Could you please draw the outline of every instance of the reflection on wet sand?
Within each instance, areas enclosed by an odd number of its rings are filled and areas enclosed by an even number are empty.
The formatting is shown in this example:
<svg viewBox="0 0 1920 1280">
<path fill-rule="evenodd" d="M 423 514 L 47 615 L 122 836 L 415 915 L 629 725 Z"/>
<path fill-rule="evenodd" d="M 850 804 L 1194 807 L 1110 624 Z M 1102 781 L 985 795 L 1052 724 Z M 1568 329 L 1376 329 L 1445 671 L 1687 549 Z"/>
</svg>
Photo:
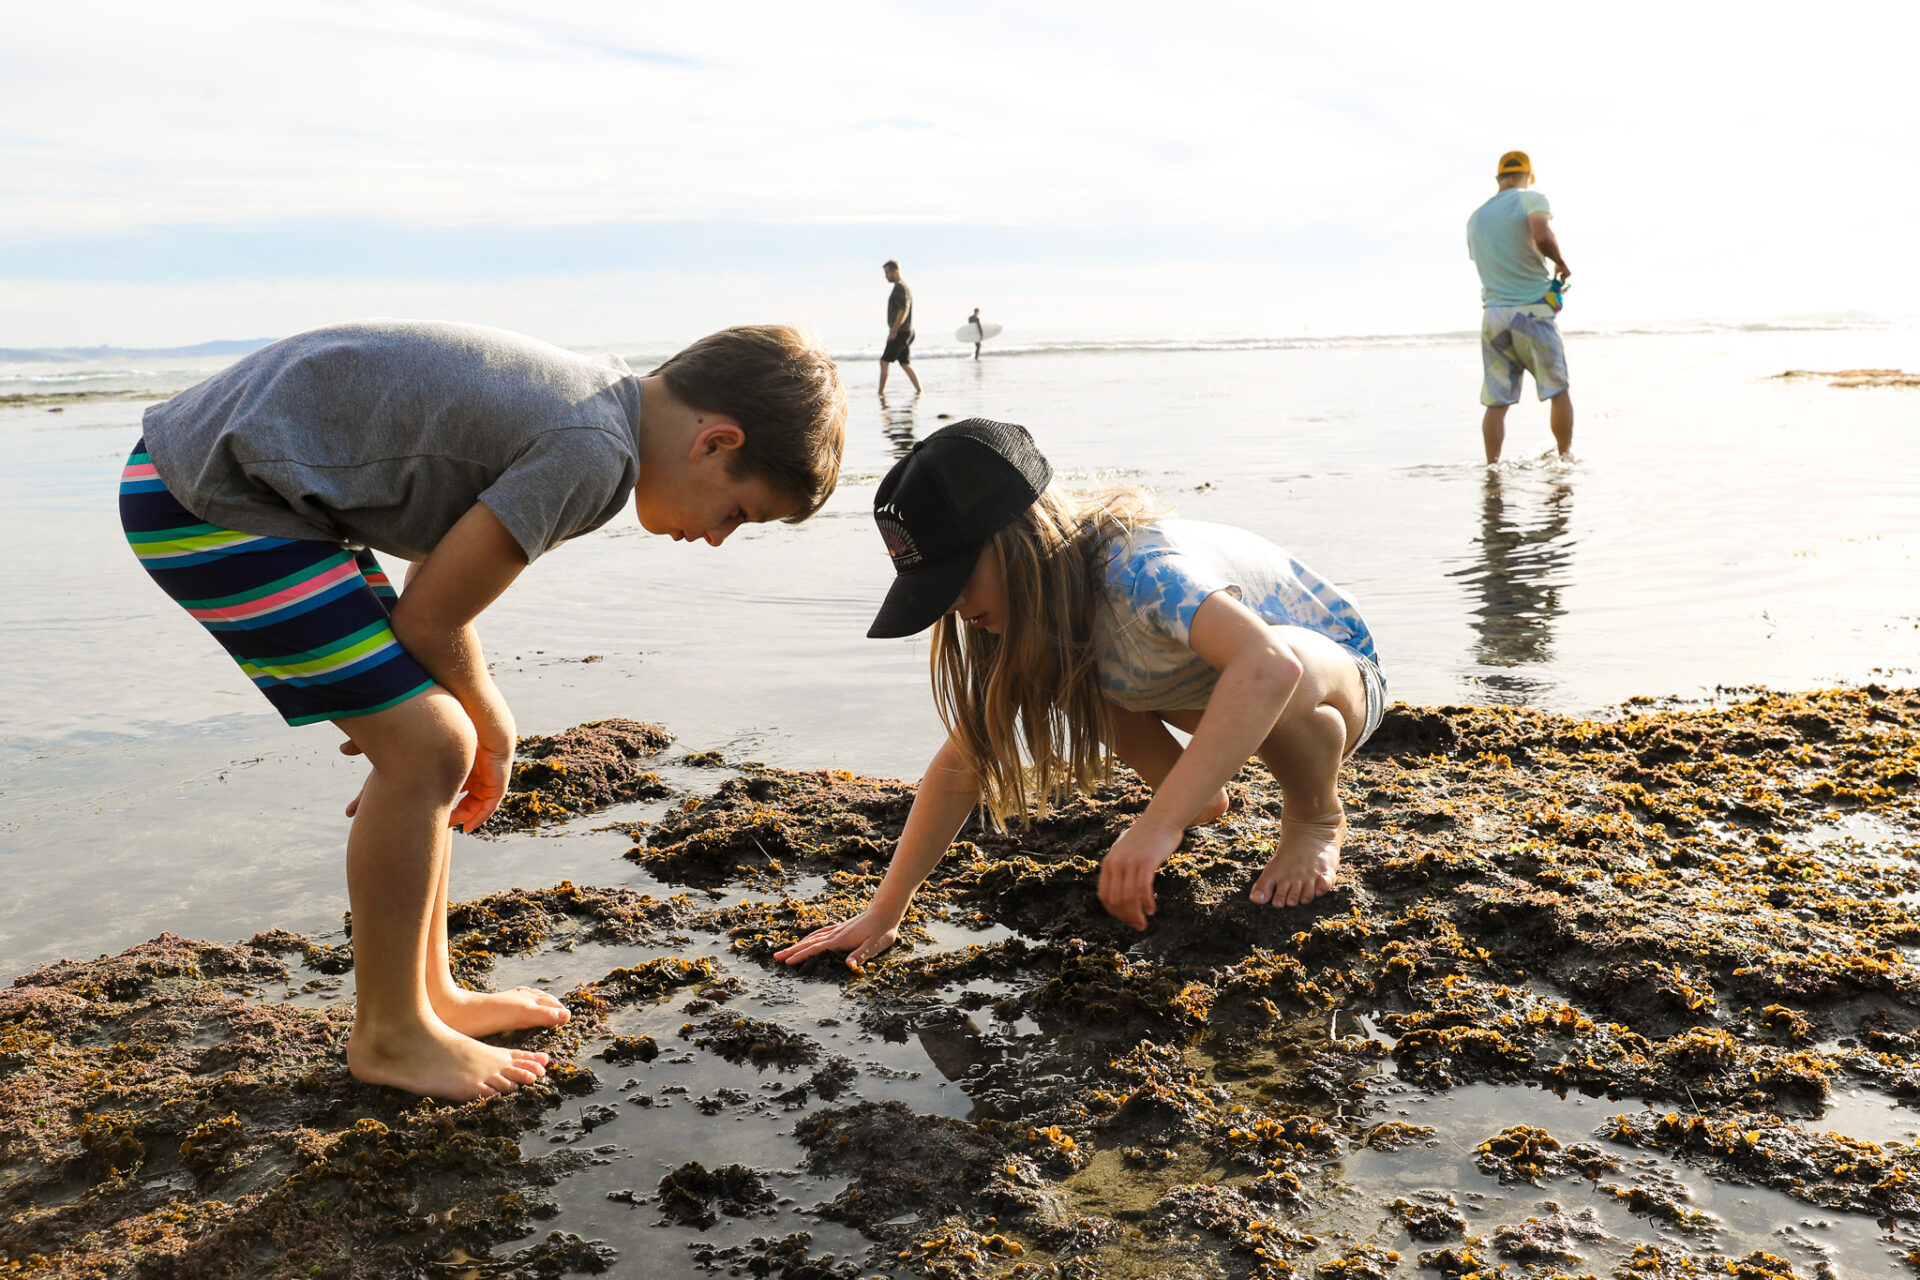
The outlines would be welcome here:
<svg viewBox="0 0 1920 1280">
<path fill-rule="evenodd" d="M 1568 537 L 1573 489 L 1566 477 L 1556 475 L 1537 485 L 1490 468 L 1484 481 L 1481 529 L 1474 561 L 1448 574 L 1465 582 L 1478 599 L 1469 612 L 1477 639 L 1471 651 L 1475 665 L 1494 669 L 1480 680 L 1490 702 L 1525 704 L 1552 687 L 1552 681 L 1515 669 L 1546 666 L 1553 658 L 1553 622 L 1565 611 L 1560 601 L 1575 541 Z"/>
<path fill-rule="evenodd" d="M 895 458 L 903 457 L 912 450 L 915 443 L 915 408 L 918 395 L 900 395 L 890 399 L 883 394 L 880 400 L 882 420 L 882 432 L 888 438 Z"/>
<path fill-rule="evenodd" d="M 917 1027 L 914 1032 L 928 1060 L 946 1080 L 967 1095 L 971 1106 L 965 1118 L 976 1121 L 984 1118 L 1008 1119 L 1018 1112 L 1014 1100 L 994 1090 L 1003 1064 L 1011 1057 L 1005 1038 L 989 1033 L 970 1015 L 941 1025 Z"/>
</svg>

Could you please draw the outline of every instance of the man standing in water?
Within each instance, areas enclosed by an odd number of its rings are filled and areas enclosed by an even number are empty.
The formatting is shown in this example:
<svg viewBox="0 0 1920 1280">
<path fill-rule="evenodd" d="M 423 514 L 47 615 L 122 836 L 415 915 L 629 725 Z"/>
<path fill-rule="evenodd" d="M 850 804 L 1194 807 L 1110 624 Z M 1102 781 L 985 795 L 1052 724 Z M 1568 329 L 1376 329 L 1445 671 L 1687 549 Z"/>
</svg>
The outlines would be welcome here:
<svg viewBox="0 0 1920 1280">
<path fill-rule="evenodd" d="M 890 364 L 897 361 L 910 379 L 917 395 L 922 388 L 910 362 L 910 348 L 915 336 L 912 325 L 913 300 L 911 292 L 901 276 L 898 262 L 890 259 L 883 264 L 884 276 L 893 285 L 887 306 L 888 336 L 881 358 L 879 393 L 884 395 Z"/>
<path fill-rule="evenodd" d="M 1498 192 L 1475 211 L 1467 223 L 1468 248 L 1482 281 L 1483 439 L 1487 463 L 1498 463 L 1504 439 L 1506 410 L 1519 400 L 1523 371 L 1533 374 L 1539 398 L 1550 401 L 1550 425 L 1561 458 L 1570 458 L 1573 418 L 1562 339 L 1555 322 L 1561 288 L 1570 274 L 1550 225 L 1551 213 L 1546 196 L 1529 190 L 1534 180 L 1528 154 L 1512 150 L 1500 158 L 1497 172 Z M 1549 260 L 1555 265 L 1554 276 L 1545 269 Z"/>
</svg>

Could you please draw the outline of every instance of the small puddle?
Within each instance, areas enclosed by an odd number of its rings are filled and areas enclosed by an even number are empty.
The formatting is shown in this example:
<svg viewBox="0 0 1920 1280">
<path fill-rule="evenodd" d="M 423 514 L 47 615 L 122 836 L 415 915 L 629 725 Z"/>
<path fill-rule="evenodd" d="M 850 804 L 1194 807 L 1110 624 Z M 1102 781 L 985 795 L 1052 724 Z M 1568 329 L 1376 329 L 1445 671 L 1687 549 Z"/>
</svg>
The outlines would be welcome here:
<svg viewBox="0 0 1920 1280">
<path fill-rule="evenodd" d="M 1817 1133 L 1832 1131 L 1854 1139 L 1884 1145 L 1895 1143 L 1920 1144 L 1920 1111 L 1883 1092 L 1866 1088 L 1850 1088 L 1829 1095 L 1825 1110 L 1819 1118 L 1798 1122 L 1803 1129 Z"/>
<path fill-rule="evenodd" d="M 1391 1152 L 1357 1147 L 1332 1174 L 1373 1204 L 1449 1197 L 1471 1233 L 1492 1241 L 1496 1228 L 1559 1214 L 1588 1214 L 1604 1234 L 1570 1239 L 1582 1267 L 1613 1267 L 1629 1259 L 1635 1244 L 1663 1243 L 1694 1251 L 1705 1246 L 1735 1259 L 1761 1248 L 1788 1258 L 1809 1275 L 1896 1276 L 1902 1258 L 1920 1239 L 1913 1223 L 1890 1229 L 1868 1217 L 1816 1208 L 1771 1189 L 1716 1181 L 1697 1169 L 1658 1154 L 1596 1139 L 1593 1135 L 1611 1116 L 1643 1110 L 1638 1104 L 1520 1086 L 1466 1085 L 1432 1095 L 1395 1082 L 1369 1113 L 1374 1123 L 1393 1120 L 1434 1129 L 1426 1141 Z M 1516 1124 L 1547 1130 L 1561 1145 L 1593 1142 L 1621 1167 L 1592 1180 L 1576 1174 L 1541 1185 L 1505 1184 L 1476 1165 L 1477 1149 L 1489 1138 Z M 1611 1187 L 1630 1192 L 1636 1186 L 1705 1216 L 1682 1225 L 1656 1219 L 1629 1209 Z M 1441 1246 L 1416 1240 L 1395 1225 L 1374 1241 L 1410 1257 Z M 1815 1131 L 1839 1127 L 1824 1121 L 1807 1126 Z"/>
<path fill-rule="evenodd" d="M 901 1101 L 917 1112 L 973 1120 L 1008 1114 L 1022 1046 L 1042 1043 L 1039 1026 L 1023 1016 L 1009 1022 L 991 1014 L 992 1003 L 1018 993 L 1012 984 L 977 978 L 939 991 L 953 1017 L 892 1042 L 859 1026 L 843 988 L 753 963 L 733 952 L 728 936 L 705 929 L 691 921 L 681 943 L 591 944 L 498 957 L 487 981 L 498 989 L 522 983 L 560 992 L 645 961 L 670 956 L 713 959 L 722 977 L 737 978 L 747 991 L 710 1005 L 698 989 L 683 989 L 660 1001 L 614 1010 L 581 1059 L 601 1081 L 592 1095 L 566 1099 L 547 1122 L 520 1139 L 528 1157 L 570 1151 L 577 1166 L 554 1189 L 562 1211 L 548 1226 L 613 1245 L 624 1266 L 666 1268 L 677 1275 L 695 1265 L 701 1254 L 801 1231 L 812 1233 L 811 1256 L 862 1257 L 873 1243 L 853 1230 L 821 1220 L 810 1210 L 838 1194 L 844 1182 L 808 1173 L 793 1125 L 811 1111 L 859 1102 Z M 701 1228 L 664 1224 L 656 1193 L 661 1177 L 689 1159 L 713 1169 L 736 1163 L 758 1170 L 775 1197 L 761 1211 Z M 778 1067 L 728 1061 L 680 1032 L 715 1015 L 772 1021 L 817 1043 L 817 1062 Z M 1018 936 L 1012 930 L 936 920 L 927 925 L 934 944 L 917 952 L 924 956 L 1003 942 Z M 825 889 L 824 877 L 800 877 L 770 895 L 765 891 L 689 892 L 700 911 L 717 910 L 774 896 L 809 897 Z M 652 1036 L 660 1052 L 651 1062 L 614 1065 L 594 1056 L 615 1036 Z M 852 1063 L 852 1078 L 830 1100 L 815 1093 L 796 1101 L 797 1088 L 835 1057 Z M 630 886 L 659 896 L 679 891 L 633 876 Z M 329 996 L 351 998 L 350 974 Z M 982 1006 L 971 1015 L 954 1006 L 961 1001 Z"/>
<path fill-rule="evenodd" d="M 1880 866 L 1912 865 L 1917 852 L 1911 832 L 1903 826 L 1876 815 L 1855 813 L 1842 816 L 1832 821 L 1817 824 L 1786 836 L 1783 842 L 1790 848 L 1802 851 L 1836 847 L 1836 852 L 1864 854 Z"/>
</svg>

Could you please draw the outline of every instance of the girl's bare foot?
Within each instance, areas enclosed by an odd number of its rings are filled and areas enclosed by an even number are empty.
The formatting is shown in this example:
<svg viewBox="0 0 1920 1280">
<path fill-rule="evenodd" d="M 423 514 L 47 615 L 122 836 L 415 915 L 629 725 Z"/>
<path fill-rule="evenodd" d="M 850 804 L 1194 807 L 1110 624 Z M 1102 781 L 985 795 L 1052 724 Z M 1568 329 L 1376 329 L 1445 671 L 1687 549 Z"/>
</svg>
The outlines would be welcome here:
<svg viewBox="0 0 1920 1280">
<path fill-rule="evenodd" d="M 568 1021 L 570 1014 L 562 1002 L 550 993 L 523 986 L 500 992 L 478 992 L 455 987 L 449 982 L 446 989 L 436 990 L 438 983 L 429 986 L 432 1007 L 436 1015 L 454 1031 L 476 1038 L 511 1030 L 557 1027 Z"/>
<path fill-rule="evenodd" d="M 351 1073 L 362 1082 L 388 1086 L 447 1101 L 460 1102 L 502 1094 L 538 1080 L 545 1072 L 547 1054 L 492 1047 L 455 1031 L 436 1020 L 387 1033 L 356 1024 L 347 1044 L 347 1060 Z"/>
<path fill-rule="evenodd" d="M 1190 827 L 1206 825 L 1223 817 L 1229 811 L 1230 801 L 1226 788 L 1222 787 L 1215 796 L 1187 825 Z"/>
<path fill-rule="evenodd" d="M 1301 905 L 1330 890 L 1337 874 L 1340 848 L 1347 830 L 1343 811 L 1311 819 L 1282 817 L 1279 846 L 1252 888 L 1251 899 L 1257 903 L 1269 903 L 1275 907 Z"/>
</svg>

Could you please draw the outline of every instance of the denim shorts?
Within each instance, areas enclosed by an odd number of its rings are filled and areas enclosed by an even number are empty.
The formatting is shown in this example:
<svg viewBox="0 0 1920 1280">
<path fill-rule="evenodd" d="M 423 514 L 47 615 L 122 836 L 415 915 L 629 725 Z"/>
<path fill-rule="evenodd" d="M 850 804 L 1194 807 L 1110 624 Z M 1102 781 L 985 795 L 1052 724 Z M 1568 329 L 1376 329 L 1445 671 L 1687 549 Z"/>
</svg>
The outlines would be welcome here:
<svg viewBox="0 0 1920 1280">
<path fill-rule="evenodd" d="M 1364 725 L 1358 739 L 1345 755 L 1350 756 L 1369 740 L 1381 725 L 1388 702 L 1388 691 L 1384 674 L 1377 660 L 1347 646 L 1341 646 L 1354 660 L 1362 678 L 1366 701 Z"/>
</svg>

